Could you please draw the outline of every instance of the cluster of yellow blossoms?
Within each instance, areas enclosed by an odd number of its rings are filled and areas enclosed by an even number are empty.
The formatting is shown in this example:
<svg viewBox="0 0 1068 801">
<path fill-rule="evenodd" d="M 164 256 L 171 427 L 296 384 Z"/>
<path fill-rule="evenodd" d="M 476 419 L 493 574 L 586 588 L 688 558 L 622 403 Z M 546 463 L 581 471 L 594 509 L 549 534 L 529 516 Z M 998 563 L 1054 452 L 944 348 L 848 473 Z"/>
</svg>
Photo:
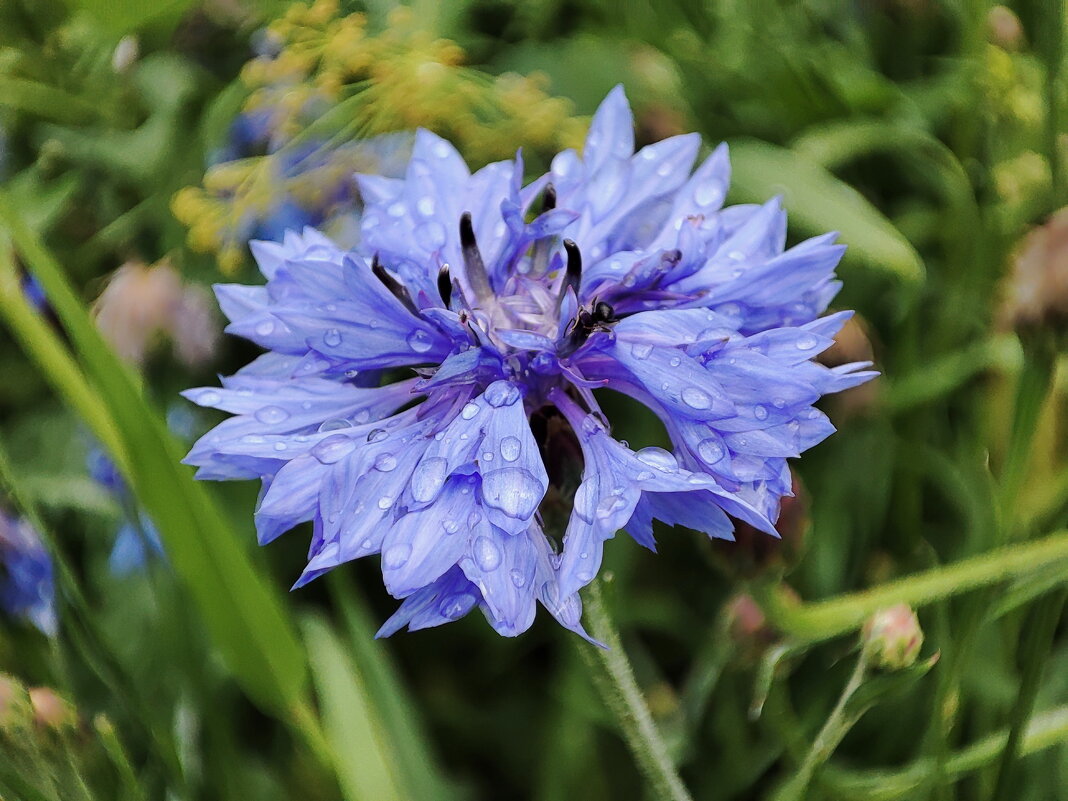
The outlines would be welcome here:
<svg viewBox="0 0 1068 801">
<path fill-rule="evenodd" d="M 240 112 L 256 131 L 261 152 L 212 166 L 200 187 L 183 188 L 172 201 L 172 211 L 189 229 L 189 245 L 198 251 L 215 253 L 224 272 L 232 272 L 243 262 L 248 237 L 284 204 L 295 204 L 329 232 L 345 241 L 356 227 L 351 177 L 354 172 L 386 173 L 402 168 L 401 145 L 374 140 L 384 134 L 425 127 L 453 141 L 473 165 L 513 156 L 521 143 L 528 153 L 547 154 L 580 144 L 588 122 L 572 115 L 569 101 L 547 95 L 544 76 L 490 75 L 465 66 L 463 49 L 422 29 L 408 8 L 392 12 L 383 32 L 371 32 L 364 14 L 340 15 L 337 0 L 317 0 L 311 5 L 298 3 L 265 30 L 264 53 L 247 63 L 240 78 L 250 92 Z"/>
</svg>

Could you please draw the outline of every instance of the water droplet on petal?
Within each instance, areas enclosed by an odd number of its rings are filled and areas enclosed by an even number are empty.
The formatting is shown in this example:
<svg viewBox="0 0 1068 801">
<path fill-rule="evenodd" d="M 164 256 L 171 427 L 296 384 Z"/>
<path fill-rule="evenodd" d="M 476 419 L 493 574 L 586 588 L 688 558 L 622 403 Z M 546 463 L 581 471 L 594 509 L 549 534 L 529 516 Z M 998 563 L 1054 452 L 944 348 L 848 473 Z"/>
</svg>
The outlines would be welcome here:
<svg viewBox="0 0 1068 801">
<path fill-rule="evenodd" d="M 517 588 L 521 588 L 525 586 L 527 582 L 526 578 L 522 572 L 518 569 L 512 569 L 509 573 L 512 584 Z"/>
<path fill-rule="evenodd" d="M 276 406 L 266 406 L 257 411 L 255 415 L 256 419 L 265 424 L 273 425 L 283 422 L 290 417 L 288 412 L 280 407 Z"/>
<path fill-rule="evenodd" d="M 265 337 L 271 335 L 275 329 L 275 325 L 273 321 L 269 320 L 264 320 L 257 324 L 255 328 L 255 333 L 260 336 Z"/>
<path fill-rule="evenodd" d="M 517 460 L 521 451 L 521 444 L 518 438 L 511 436 L 507 436 L 501 441 L 500 448 L 501 455 L 506 461 L 513 462 Z"/>
<path fill-rule="evenodd" d="M 433 500 L 444 484 L 447 474 L 447 460 L 441 457 L 427 457 L 422 459 L 412 474 L 410 488 L 413 499 L 419 503 L 425 503 Z"/>
<path fill-rule="evenodd" d="M 277 451 L 283 451 L 287 449 L 286 443 L 282 442 L 276 442 L 274 445 L 274 449 Z"/>
<path fill-rule="evenodd" d="M 371 416 L 369 409 L 359 409 L 355 414 L 353 418 L 355 422 L 359 424 L 363 424 L 369 421 Z"/>
<path fill-rule="evenodd" d="M 264 437 L 260 435 L 250 434 L 242 437 L 242 442 L 250 444 L 261 444 L 266 441 Z"/>
<path fill-rule="evenodd" d="M 459 525 L 456 520 L 448 519 L 442 520 L 442 527 L 448 535 L 455 534 L 459 529 Z"/>
<path fill-rule="evenodd" d="M 816 347 L 817 343 L 816 337 L 811 335 L 805 335 L 798 339 L 795 344 L 798 350 L 810 350 Z"/>
<path fill-rule="evenodd" d="M 699 184 L 694 191 L 694 199 L 698 206 L 707 207 L 721 201 L 721 191 L 719 185 L 712 182 L 707 181 Z"/>
<path fill-rule="evenodd" d="M 637 481 L 647 481 L 654 478 L 654 474 L 649 471 L 640 471 L 635 477 Z"/>
<path fill-rule="evenodd" d="M 766 420 L 769 414 L 768 411 L 764 406 L 760 405 L 756 405 L 753 410 L 754 416 L 759 420 Z"/>
<path fill-rule="evenodd" d="M 428 196 L 424 196 L 417 201 L 417 209 L 420 214 L 426 217 L 429 217 L 433 215 L 435 210 L 435 202 L 433 197 Z"/>
<path fill-rule="evenodd" d="M 378 508 L 384 511 L 389 509 L 393 504 L 393 499 L 391 496 L 385 495 L 380 497 L 377 503 Z"/>
<path fill-rule="evenodd" d="M 319 442 L 311 450 L 311 454 L 319 461 L 324 464 L 334 464 L 355 449 L 355 444 L 351 438 L 342 434 L 336 434 L 328 437 Z"/>
<path fill-rule="evenodd" d="M 543 484 L 527 469 L 520 467 L 506 467 L 488 472 L 483 475 L 482 493 L 485 504 L 498 509 L 513 519 L 525 520 L 531 518 L 545 491 Z"/>
<path fill-rule="evenodd" d="M 483 571 L 488 572 L 495 571 L 500 564 L 502 556 L 500 549 L 490 538 L 483 536 L 479 536 L 475 541 L 472 547 L 474 558 L 477 564 Z"/>
<path fill-rule="evenodd" d="M 342 340 L 342 336 L 338 329 L 332 328 L 325 333 L 323 337 L 323 342 L 329 347 L 336 347 L 340 345 Z"/>
<path fill-rule="evenodd" d="M 325 421 L 318 427 L 318 431 L 322 433 L 325 432 L 344 429 L 351 427 L 351 424 L 345 419 L 336 418 Z"/>
<path fill-rule="evenodd" d="M 710 396 L 704 391 L 696 387 L 691 386 L 683 389 L 681 396 L 684 403 L 692 408 L 699 410 L 707 409 L 711 406 L 712 400 Z"/>
<path fill-rule="evenodd" d="M 649 357 L 653 349 L 652 345 L 645 343 L 634 343 L 631 347 L 631 352 L 634 358 L 641 360 L 645 359 Z"/>
<path fill-rule="evenodd" d="M 461 411 L 461 417 L 466 420 L 470 420 L 478 414 L 480 407 L 474 403 L 467 403 Z"/>
<path fill-rule="evenodd" d="M 670 359 L 669 363 L 671 367 L 678 367 L 681 363 L 681 357 L 675 356 Z"/>
<path fill-rule="evenodd" d="M 620 495 L 611 494 L 602 498 L 598 504 L 596 511 L 597 516 L 603 519 L 607 518 L 624 507 L 626 503 L 625 499 Z"/>
<path fill-rule="evenodd" d="M 425 353 L 433 347 L 433 341 L 429 334 L 421 329 L 417 329 L 408 335 L 406 340 L 410 348 L 417 353 Z"/>
<path fill-rule="evenodd" d="M 389 472 L 393 470 L 397 467 L 397 460 L 392 454 L 386 453 L 382 453 L 377 456 L 374 462 L 374 468 L 381 472 Z"/>
<path fill-rule="evenodd" d="M 698 446 L 698 455 L 708 464 L 715 464 L 723 458 L 725 452 L 723 446 L 715 439 L 710 438 L 701 441 Z"/>
<path fill-rule="evenodd" d="M 472 595 L 465 593 L 460 595 L 444 598 L 439 605 L 439 611 L 442 616 L 450 620 L 456 620 L 462 617 L 471 610 L 477 601 Z"/>
<path fill-rule="evenodd" d="M 773 399 L 773 404 L 776 408 L 781 409 L 785 407 L 786 403 L 785 399 L 779 398 Z"/>
<path fill-rule="evenodd" d="M 399 543 L 390 546 L 383 551 L 382 561 L 384 568 L 392 570 L 398 569 L 404 566 L 410 558 L 412 551 L 411 545 L 406 543 Z"/>
<path fill-rule="evenodd" d="M 202 405 L 212 406 L 219 403 L 221 400 L 221 395 L 217 392 L 213 390 L 209 390 L 199 394 L 196 398 L 197 402 Z"/>
<path fill-rule="evenodd" d="M 636 452 L 636 458 L 640 461 L 662 472 L 669 473 L 675 473 L 678 469 L 678 462 L 674 455 L 662 448 L 654 446 L 650 446 L 642 449 Z"/>
<path fill-rule="evenodd" d="M 486 402 L 493 407 L 498 407 L 509 406 L 515 403 L 520 397 L 520 393 L 518 389 L 515 385 L 503 380 L 493 382 L 485 391 L 484 395 Z"/>
</svg>

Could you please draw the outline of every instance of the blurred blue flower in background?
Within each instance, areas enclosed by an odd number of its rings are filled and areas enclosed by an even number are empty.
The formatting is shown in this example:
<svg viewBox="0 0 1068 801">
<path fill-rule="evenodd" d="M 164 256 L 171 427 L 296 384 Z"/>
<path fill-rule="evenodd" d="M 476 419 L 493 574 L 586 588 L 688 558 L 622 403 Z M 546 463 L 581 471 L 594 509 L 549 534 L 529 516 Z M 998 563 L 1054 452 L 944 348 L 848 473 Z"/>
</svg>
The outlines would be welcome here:
<svg viewBox="0 0 1068 801">
<path fill-rule="evenodd" d="M 735 517 L 773 535 L 780 499 L 792 491 L 787 462 L 834 431 L 814 401 L 872 378 L 867 361 L 829 369 L 813 362 L 850 315 L 820 316 L 839 287 L 833 273 L 844 249 L 826 234 L 785 251 L 785 216 L 777 202 L 722 208 L 730 176 L 726 148 L 720 147 L 691 174 L 701 141 L 697 135 L 677 136 L 634 152 L 633 121 L 622 88 L 615 89 L 596 113 L 582 155 L 570 150 L 556 156 L 550 173 L 523 187 L 523 160 L 493 163 L 472 175 L 452 144 L 421 129 L 404 178 L 361 175 L 361 249 L 347 253 L 316 230 L 286 234 L 282 243 L 251 243 L 267 286 L 220 285 L 216 291 L 232 332 L 270 351 L 215 388 L 190 389 L 188 399 L 235 414 L 199 440 L 187 458 L 205 479 L 261 478 L 264 485 L 255 519 L 262 544 L 300 523 L 312 520 L 315 532 L 300 586 L 344 562 L 380 552 L 385 586 L 402 604 L 379 634 L 438 625 L 464 616 L 477 605 L 497 632 L 511 637 L 530 627 L 539 601 L 561 624 L 583 635 L 579 593 L 599 570 L 604 542 L 621 529 L 652 550 L 654 518 L 730 539 Z M 585 462 L 561 548 L 544 532 L 538 506 L 551 488 L 544 455 L 556 445 L 533 434 L 531 416 L 551 417 L 578 442 Z M 644 403 L 662 420 L 674 447 L 633 449 L 613 438 L 594 389 L 613 389 Z M 363 379 L 383 371 L 390 381 L 380 387 Z"/>
<path fill-rule="evenodd" d="M 8 615 L 32 624 L 49 637 L 58 632 L 58 623 L 55 605 L 55 592 L 52 561 L 37 532 L 26 520 L 10 516 L 0 509 L 0 606 Z"/>
<path fill-rule="evenodd" d="M 124 575 L 144 569 L 149 557 L 162 558 L 164 553 L 157 529 L 151 519 L 140 509 L 114 463 L 97 444 L 90 447 L 87 457 L 87 465 L 91 477 L 112 495 L 123 511 L 124 519 L 116 534 L 109 560 L 109 568 L 117 575 Z"/>
</svg>

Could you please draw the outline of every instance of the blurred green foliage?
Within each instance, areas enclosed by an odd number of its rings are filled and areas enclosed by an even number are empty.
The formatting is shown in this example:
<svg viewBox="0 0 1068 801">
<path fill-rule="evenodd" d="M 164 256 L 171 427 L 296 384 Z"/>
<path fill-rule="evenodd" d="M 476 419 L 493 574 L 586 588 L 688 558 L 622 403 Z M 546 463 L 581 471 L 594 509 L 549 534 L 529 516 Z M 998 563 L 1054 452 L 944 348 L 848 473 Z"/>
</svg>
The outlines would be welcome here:
<svg viewBox="0 0 1068 801">
<path fill-rule="evenodd" d="M 446 52 L 460 75 L 417 120 L 392 114 L 411 94 L 384 93 L 353 79 L 350 130 L 368 136 L 420 122 L 457 137 L 474 161 L 521 146 L 532 121 L 502 100 L 489 127 L 464 130 L 448 114 L 457 86 L 502 87 L 506 72 L 528 77 L 556 122 L 535 143 L 538 158 L 569 141 L 609 88 L 623 81 L 635 105 L 642 142 L 693 129 L 732 146 L 735 202 L 783 195 L 794 238 L 836 229 L 849 246 L 840 306 L 860 310 L 832 359 L 874 358 L 884 377 L 826 404 L 841 431 L 796 466 L 808 499 L 783 547 L 743 538 L 726 548 L 684 531 L 663 532 L 655 558 L 621 539 L 608 550 L 606 594 L 649 709 L 695 799 L 1059 799 L 1068 785 L 1068 640 L 1058 628 L 1068 564 L 1068 464 L 1065 447 L 1068 245 L 1047 217 L 1066 204 L 1065 5 L 1054 0 L 1022 0 L 1007 8 L 973 0 L 665 0 L 417 1 L 399 18 L 392 0 L 344 3 L 404 66 Z M 0 687 L 0 798 L 51 799 L 630 799 L 650 796 L 585 671 L 575 639 L 544 620 L 518 640 L 501 640 L 477 619 L 380 643 L 371 635 L 392 607 L 373 564 L 351 564 L 293 595 L 283 595 L 303 558 L 300 532 L 262 551 L 253 546 L 254 487 L 198 485 L 178 462 L 183 448 L 165 422 L 179 391 L 247 362 L 252 350 L 233 340 L 195 369 L 158 350 L 139 372 L 119 362 L 92 324 L 89 307 L 120 263 L 167 258 L 191 284 L 219 279 L 215 255 L 193 251 L 170 203 L 182 187 L 199 186 L 252 88 L 239 77 L 259 31 L 287 13 L 282 1 L 0 0 L 0 504 L 37 522 L 56 559 L 62 629 L 55 640 L 5 621 L 0 630 Z M 127 576 L 108 571 L 108 552 L 124 511 L 87 476 L 88 432 L 107 447 L 160 530 L 169 559 Z M 900 600 L 916 605 L 926 638 L 921 661 L 901 674 L 858 673 L 857 628 L 873 610 Z M 615 404 L 620 436 L 647 443 L 661 435 L 630 403 Z M 70 704 L 67 724 L 49 724 L 24 688 L 50 688 Z M 25 270 L 42 282 L 53 308 L 46 316 L 29 311 L 19 288 Z M 254 281 L 248 260 L 236 260 L 236 280 Z M 199 432 L 215 421 L 204 415 L 186 424 Z M 392 76 L 418 83 L 418 68 Z"/>
</svg>

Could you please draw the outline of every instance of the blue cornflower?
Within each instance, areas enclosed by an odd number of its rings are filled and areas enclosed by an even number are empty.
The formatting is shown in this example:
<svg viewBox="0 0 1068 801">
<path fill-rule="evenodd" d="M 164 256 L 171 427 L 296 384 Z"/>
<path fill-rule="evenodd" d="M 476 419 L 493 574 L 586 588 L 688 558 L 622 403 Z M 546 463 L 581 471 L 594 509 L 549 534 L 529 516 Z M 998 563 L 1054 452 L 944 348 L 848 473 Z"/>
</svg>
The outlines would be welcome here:
<svg viewBox="0 0 1068 801">
<path fill-rule="evenodd" d="M 162 558 L 164 554 L 159 534 L 153 522 L 137 504 L 116 465 L 98 445 L 94 444 L 89 449 L 86 462 L 91 478 L 107 491 L 123 510 L 123 521 L 116 533 L 109 559 L 109 567 L 115 575 L 124 575 L 142 570 L 150 557 Z"/>
<path fill-rule="evenodd" d="M 844 250 L 827 234 L 784 251 L 785 217 L 777 203 L 722 208 L 729 178 L 727 151 L 721 146 L 691 174 L 700 143 L 696 135 L 675 137 L 634 152 L 631 113 L 621 88 L 615 89 L 596 113 L 582 156 L 568 150 L 555 158 L 550 173 L 524 186 L 522 159 L 492 164 L 473 174 L 449 142 L 419 130 L 405 177 L 360 176 L 363 211 L 360 250 L 345 252 L 315 230 L 287 234 L 282 243 L 251 243 L 267 286 L 221 285 L 216 290 L 233 332 L 269 350 L 218 387 L 189 390 L 188 399 L 235 414 L 203 437 L 186 458 L 207 479 L 260 478 L 264 484 L 255 518 L 261 544 L 301 522 L 314 522 L 309 560 L 298 587 L 348 560 L 379 553 L 387 591 L 404 602 L 379 633 L 440 625 L 479 607 L 497 632 L 514 636 L 531 626 L 537 600 L 565 626 L 582 634 L 580 591 L 598 573 L 604 542 L 621 529 L 652 550 L 654 518 L 730 539 L 733 516 L 773 535 L 780 497 L 791 493 L 787 461 L 834 431 L 826 417 L 811 406 L 822 395 L 859 384 L 873 376 L 864 362 L 830 369 L 813 362 L 849 314 L 819 317 L 838 288 L 833 271 Z M 562 435 L 581 448 L 583 471 L 560 549 L 544 532 L 538 508 L 551 486 L 547 467 Z M 644 403 L 662 419 L 674 447 L 632 449 L 612 436 L 594 389 L 613 389 Z"/>
<path fill-rule="evenodd" d="M 0 605 L 7 614 L 30 623 L 49 636 L 54 636 L 59 628 L 55 606 L 55 593 L 52 562 L 38 534 L 30 524 L 23 519 L 9 516 L 0 509 Z"/>
</svg>

